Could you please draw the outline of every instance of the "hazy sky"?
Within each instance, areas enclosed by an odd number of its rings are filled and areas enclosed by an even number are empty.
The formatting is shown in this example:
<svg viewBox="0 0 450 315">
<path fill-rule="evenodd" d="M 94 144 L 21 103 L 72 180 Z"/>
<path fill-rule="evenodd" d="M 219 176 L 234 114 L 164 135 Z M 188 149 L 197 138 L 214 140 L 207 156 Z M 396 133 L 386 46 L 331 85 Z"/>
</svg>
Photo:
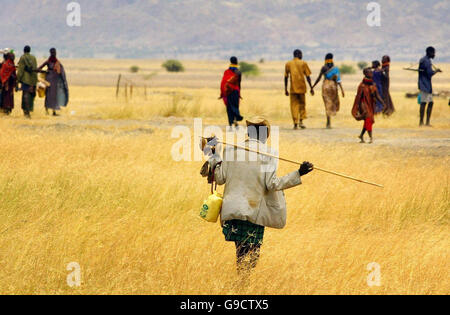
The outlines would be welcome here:
<svg viewBox="0 0 450 315">
<path fill-rule="evenodd" d="M 46 54 L 49 47 L 57 47 L 64 55 L 74 57 L 158 57 L 199 58 L 218 59 L 233 53 L 248 58 L 284 59 L 291 55 L 292 49 L 300 47 L 308 58 L 318 58 L 330 50 L 341 58 L 368 59 L 387 53 L 395 58 L 407 60 L 417 59 L 430 44 L 438 48 L 438 59 L 450 61 L 449 47 L 450 43 L 449 29 L 450 1 L 390 0 L 378 1 L 367 9 L 370 1 L 330 0 L 247 0 L 243 1 L 191 0 L 94 0 L 80 0 L 68 9 L 67 5 L 72 1 L 56 0 L 29 0 L 11 1 L 1 0 L 0 17 L 3 22 L 0 46 L 21 49 L 24 44 L 31 44 L 37 54 Z M 78 7 L 80 26 L 71 27 L 67 22 L 68 15 L 72 24 L 78 22 Z M 378 9 L 380 20 L 377 24 Z"/>
</svg>

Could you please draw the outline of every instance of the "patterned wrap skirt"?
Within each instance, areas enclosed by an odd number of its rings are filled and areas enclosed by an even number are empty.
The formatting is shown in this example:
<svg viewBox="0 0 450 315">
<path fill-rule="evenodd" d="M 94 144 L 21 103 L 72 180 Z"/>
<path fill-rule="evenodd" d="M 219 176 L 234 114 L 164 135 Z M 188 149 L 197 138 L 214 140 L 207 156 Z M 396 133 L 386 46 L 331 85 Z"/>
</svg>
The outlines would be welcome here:
<svg viewBox="0 0 450 315">
<path fill-rule="evenodd" d="M 325 79 L 323 83 L 322 92 L 324 102 L 327 115 L 328 116 L 336 116 L 336 114 L 340 109 L 340 102 L 338 92 L 338 87 L 337 83 L 333 80 L 331 80 Z"/>
<path fill-rule="evenodd" d="M 225 222 L 223 226 L 223 232 L 226 241 L 233 242 L 238 242 L 244 244 L 262 245 L 264 236 L 265 227 L 254 224 L 248 221 L 236 220 L 231 220 Z"/>
</svg>

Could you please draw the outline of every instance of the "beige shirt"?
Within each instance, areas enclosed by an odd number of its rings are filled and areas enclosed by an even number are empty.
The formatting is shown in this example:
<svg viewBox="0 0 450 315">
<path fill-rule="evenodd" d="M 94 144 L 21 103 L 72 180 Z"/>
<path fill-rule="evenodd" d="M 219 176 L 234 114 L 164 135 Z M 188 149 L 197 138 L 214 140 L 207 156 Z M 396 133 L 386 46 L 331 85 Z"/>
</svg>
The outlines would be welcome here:
<svg viewBox="0 0 450 315">
<path fill-rule="evenodd" d="M 294 58 L 294 59 L 290 61 L 286 64 L 285 71 L 285 76 L 286 78 L 290 76 L 290 80 L 291 84 L 290 91 L 291 94 L 306 94 L 307 90 L 305 77 L 311 76 L 311 70 L 306 62 L 298 58 Z"/>
<path fill-rule="evenodd" d="M 228 146 L 224 150 L 222 163 L 217 166 L 215 172 L 215 179 L 219 185 L 225 185 L 223 205 L 221 215 L 222 222 L 235 219 L 240 220 L 249 221 L 255 224 L 268 227 L 282 229 L 286 224 L 286 220 L 287 214 L 285 196 L 283 190 L 300 185 L 301 180 L 298 170 L 278 179 L 276 174 L 278 161 L 276 159 L 248 152 L 244 150 Z M 247 147 L 253 148 L 250 143 L 253 145 L 260 142 L 253 140 L 248 140 L 243 145 Z M 268 148 L 267 152 L 273 153 Z"/>
</svg>

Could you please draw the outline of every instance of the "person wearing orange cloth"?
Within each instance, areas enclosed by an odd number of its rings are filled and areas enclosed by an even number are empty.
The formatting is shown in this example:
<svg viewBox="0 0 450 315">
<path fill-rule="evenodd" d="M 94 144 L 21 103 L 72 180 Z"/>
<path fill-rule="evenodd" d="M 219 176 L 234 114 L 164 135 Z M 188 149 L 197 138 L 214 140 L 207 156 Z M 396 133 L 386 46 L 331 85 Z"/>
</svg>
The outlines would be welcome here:
<svg viewBox="0 0 450 315">
<path fill-rule="evenodd" d="M 302 122 L 307 119 L 306 104 L 306 94 L 307 90 L 306 81 L 308 82 L 310 89 L 311 95 L 315 95 L 311 81 L 311 71 L 307 63 L 302 59 L 303 57 L 302 51 L 298 49 L 294 51 L 294 59 L 288 62 L 285 67 L 285 76 L 284 80 L 285 90 L 285 95 L 290 96 L 291 112 L 295 130 L 299 128 L 304 129 L 307 127 Z M 288 89 L 289 77 L 291 84 L 289 93 Z"/>
</svg>

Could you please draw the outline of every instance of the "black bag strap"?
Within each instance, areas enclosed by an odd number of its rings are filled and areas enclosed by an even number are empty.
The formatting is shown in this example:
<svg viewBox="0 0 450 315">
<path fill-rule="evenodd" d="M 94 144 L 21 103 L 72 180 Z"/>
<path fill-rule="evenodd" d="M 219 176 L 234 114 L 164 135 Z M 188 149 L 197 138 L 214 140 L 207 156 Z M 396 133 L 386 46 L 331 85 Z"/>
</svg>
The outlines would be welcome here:
<svg viewBox="0 0 450 315">
<path fill-rule="evenodd" d="M 214 191 L 217 190 L 217 186 L 218 186 L 216 181 L 215 180 L 215 171 L 216 167 L 215 166 L 212 170 L 212 174 L 211 187 L 211 194 L 214 194 Z"/>
</svg>

